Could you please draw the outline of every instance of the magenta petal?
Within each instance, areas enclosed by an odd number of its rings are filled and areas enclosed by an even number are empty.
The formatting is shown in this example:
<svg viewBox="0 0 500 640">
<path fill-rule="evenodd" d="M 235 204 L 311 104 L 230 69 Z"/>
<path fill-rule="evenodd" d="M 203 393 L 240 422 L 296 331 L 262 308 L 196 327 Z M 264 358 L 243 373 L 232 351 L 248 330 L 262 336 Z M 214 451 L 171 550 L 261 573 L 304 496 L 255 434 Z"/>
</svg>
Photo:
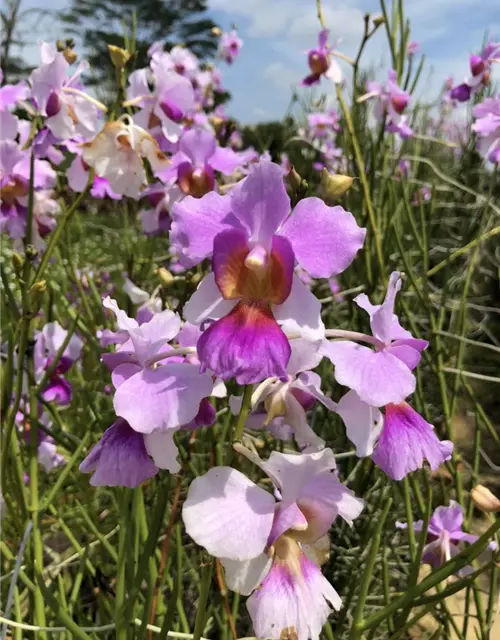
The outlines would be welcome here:
<svg viewBox="0 0 500 640">
<path fill-rule="evenodd" d="M 328 277 L 339 274 L 347 268 L 363 245 L 366 233 L 365 229 L 359 227 L 353 215 L 345 210 L 340 206 L 329 207 L 320 199 L 311 197 L 301 200 L 283 226 L 280 234 L 289 239 L 299 264 L 313 277 Z"/>
<path fill-rule="evenodd" d="M 232 212 L 231 200 L 230 196 L 221 196 L 213 191 L 200 198 L 195 198 L 188 196 L 181 201 L 174 204 L 172 210 L 172 222 L 170 234 L 170 241 L 178 253 L 180 262 L 187 267 L 195 265 L 212 254 L 214 237 L 223 230 L 241 226 Z"/>
<path fill-rule="evenodd" d="M 42 393 L 42 398 L 47 402 L 54 402 L 59 405 L 62 406 L 70 404 L 72 397 L 72 387 L 70 383 L 62 377 L 54 376 Z"/>
<path fill-rule="evenodd" d="M 256 303 L 244 303 L 240 302 L 228 315 L 212 324 L 200 337 L 197 346 L 199 356 L 203 370 L 209 369 L 217 376 L 224 380 L 234 377 L 239 384 L 249 384 L 259 382 L 270 377 L 287 378 L 286 369 L 291 352 L 290 344 L 274 318 L 268 306 Z"/>
<path fill-rule="evenodd" d="M 126 421 L 120 418 L 106 430 L 98 444 L 94 446 L 90 453 L 80 465 L 80 472 L 85 473 L 94 472 L 89 483 L 96 486 L 124 486 L 130 488 L 136 487 L 146 480 L 156 475 L 158 470 L 149 457 L 144 444 L 144 437 L 132 430 Z"/>
<path fill-rule="evenodd" d="M 453 442 L 439 440 L 432 426 L 428 423 L 414 410 L 405 402 L 398 404 L 391 404 L 386 407 L 385 420 L 378 444 L 372 457 L 373 461 L 393 480 L 401 480 L 409 473 L 423 467 L 424 461 L 428 462 L 432 470 L 436 470 L 444 461 L 450 459 L 453 448 Z"/>
<path fill-rule="evenodd" d="M 232 206 L 234 213 L 249 232 L 251 240 L 266 247 L 270 244 L 272 237 L 284 221 L 290 211 L 290 201 L 283 182 L 283 175 L 280 165 L 264 161 L 252 166 L 249 175 L 234 188 L 231 193 Z"/>
</svg>

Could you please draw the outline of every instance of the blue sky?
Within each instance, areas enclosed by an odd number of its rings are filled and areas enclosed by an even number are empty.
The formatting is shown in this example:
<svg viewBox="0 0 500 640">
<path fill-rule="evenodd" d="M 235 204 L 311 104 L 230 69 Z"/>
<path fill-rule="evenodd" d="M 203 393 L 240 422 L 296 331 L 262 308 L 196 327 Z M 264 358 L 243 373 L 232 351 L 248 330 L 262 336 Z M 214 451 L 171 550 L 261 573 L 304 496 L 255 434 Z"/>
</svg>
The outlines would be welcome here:
<svg viewBox="0 0 500 640">
<path fill-rule="evenodd" d="M 246 123 L 283 117 L 289 103 L 292 90 L 307 72 L 306 51 L 316 43 L 319 26 L 316 13 L 316 0 L 208 0 L 210 16 L 224 29 L 230 29 L 234 22 L 245 44 L 236 63 L 230 67 L 221 62 L 225 86 L 234 95 L 227 112 Z M 410 18 L 412 26 L 411 39 L 421 42 L 421 50 L 427 57 L 426 71 L 421 82 L 421 92 L 427 99 L 435 96 L 448 74 L 460 81 L 468 72 L 468 54 L 479 50 L 486 31 L 500 39 L 500 0 L 405 0 L 406 16 Z M 363 30 L 363 16 L 368 10 L 373 16 L 380 15 L 379 0 L 323 0 L 323 9 L 326 22 L 331 31 L 330 41 L 339 41 L 337 48 L 351 57 L 357 49 Z M 382 26 L 366 48 L 364 56 L 365 65 L 386 70 L 389 61 L 388 50 Z M 52 21 L 47 19 L 27 34 L 34 40 L 55 39 L 61 35 Z M 45 0 L 44 7 L 48 9 L 61 9 L 68 5 L 68 0 Z M 24 53 L 36 63 L 37 57 L 37 46 L 31 46 Z M 40 7 L 38 0 L 24 0 L 23 8 Z M 349 66 L 341 62 L 346 75 L 350 74 Z M 324 90 L 332 93 L 332 88 L 323 83 Z M 500 64 L 495 77 L 500 81 Z"/>
</svg>

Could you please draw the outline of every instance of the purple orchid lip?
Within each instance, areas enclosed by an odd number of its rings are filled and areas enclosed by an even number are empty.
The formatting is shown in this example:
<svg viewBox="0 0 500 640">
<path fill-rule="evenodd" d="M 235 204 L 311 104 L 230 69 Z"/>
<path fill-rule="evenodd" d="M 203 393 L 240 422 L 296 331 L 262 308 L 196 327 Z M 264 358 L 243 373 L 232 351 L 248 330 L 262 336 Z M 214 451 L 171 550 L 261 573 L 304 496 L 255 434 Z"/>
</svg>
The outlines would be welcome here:
<svg viewBox="0 0 500 640">
<path fill-rule="evenodd" d="M 46 106 L 46 113 L 48 117 L 56 116 L 60 111 L 62 107 L 62 102 L 57 92 L 52 91 L 49 96 Z"/>
<path fill-rule="evenodd" d="M 213 190 L 215 182 L 213 170 L 207 165 L 203 168 L 193 168 L 190 163 L 186 162 L 178 166 L 179 186 L 181 191 L 187 195 L 190 195 L 196 198 L 200 198 Z"/>
<path fill-rule="evenodd" d="M 173 103 L 168 101 L 160 102 L 160 107 L 167 117 L 173 121 L 177 123 L 181 122 L 183 118 L 183 112 L 178 106 Z"/>
<path fill-rule="evenodd" d="M 313 75 L 321 75 L 327 71 L 329 66 L 327 57 L 322 53 L 318 51 L 314 51 L 309 54 L 308 59 L 309 66 Z"/>
</svg>

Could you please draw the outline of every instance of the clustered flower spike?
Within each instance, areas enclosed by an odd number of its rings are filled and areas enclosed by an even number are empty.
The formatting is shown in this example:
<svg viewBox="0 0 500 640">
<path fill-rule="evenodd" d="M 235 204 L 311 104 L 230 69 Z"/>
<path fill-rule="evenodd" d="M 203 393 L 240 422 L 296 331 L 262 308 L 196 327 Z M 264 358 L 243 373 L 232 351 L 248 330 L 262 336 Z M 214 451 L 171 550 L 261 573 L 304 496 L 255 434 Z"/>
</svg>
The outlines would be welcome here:
<svg viewBox="0 0 500 640">
<path fill-rule="evenodd" d="M 377 82 L 367 82 L 367 93 L 358 100 L 361 101 L 372 99 L 376 99 L 375 112 L 375 116 L 379 122 L 385 123 L 386 130 L 392 133 L 398 133 L 401 138 L 408 138 L 413 136 L 413 132 L 407 121 L 408 116 L 404 113 L 411 99 L 410 94 L 399 87 L 397 83 L 397 76 L 395 71 L 391 69 L 388 73 L 388 78 L 387 83 L 383 85 Z"/>
<path fill-rule="evenodd" d="M 429 344 L 403 328 L 396 314 L 396 299 L 404 281 L 401 272 L 391 273 L 383 302 L 375 304 L 363 293 L 354 299 L 370 326 L 370 334 L 325 327 L 322 305 L 314 293 L 318 278 L 335 303 L 348 299 L 339 277 L 362 249 L 367 232 L 343 206 L 329 206 L 319 197 L 303 197 L 306 184 L 285 152 L 273 163 L 270 150 L 243 148 L 245 138 L 225 112 L 221 72 L 180 45 L 166 51 L 160 40 L 148 48 L 148 66 L 131 72 L 127 66 L 118 69 L 127 79 L 126 98 L 114 119 L 105 120 L 106 108 L 86 92 L 81 78 L 88 66 L 69 50 L 42 43 L 40 64 L 26 82 L 0 87 L 0 230 L 9 233 L 14 250 L 23 250 L 28 234 L 36 250 L 42 251 L 66 198 L 55 199 L 56 183 L 78 194 L 88 191 L 93 199 L 135 200 L 145 236 L 169 234 L 166 253 L 156 271 L 159 283 L 152 293 L 134 284 L 137 273 L 122 272 L 121 288 L 111 281 L 110 274 L 75 268 L 66 299 L 77 306 L 85 294 L 100 295 L 108 323 L 95 334 L 111 381 L 102 391 L 114 412 L 104 433 L 79 466 L 92 485 L 134 488 L 165 470 L 176 475 L 181 469 L 177 448 L 185 437 L 192 444 L 197 429 L 215 426 L 220 400 L 227 397 L 226 381 L 232 385 L 226 408 L 239 417 L 233 448 L 267 476 L 262 486 L 230 466 L 215 466 L 191 483 L 181 512 L 188 535 L 222 563 L 227 587 L 245 596 L 256 637 L 317 640 L 330 613 L 341 608 L 341 598 L 319 569 L 330 554 L 330 528 L 339 518 L 352 527 L 365 503 L 340 481 L 333 452 L 314 428 L 310 413 L 316 406 L 339 415 L 358 458 L 371 457 L 377 475 L 399 481 L 427 465 L 433 471 L 452 456 L 453 447 L 409 404 L 416 387 L 415 370 Z M 12 418 L 22 442 L 38 444 L 38 463 L 48 472 L 66 462 L 47 409 L 65 410 L 77 394 L 84 342 L 55 321 L 43 321 L 44 306 L 34 318 L 33 365 L 39 405 L 34 407 L 27 391 L 33 380 L 23 377 Z M 338 141 L 341 117 L 325 100 L 314 101 L 299 133 L 313 169 L 321 171 L 319 190 L 330 203 L 343 194 L 353 181 Z M 477 537 L 464 532 L 462 508 L 454 502 L 436 509 L 428 528 L 423 560 L 437 567 L 458 553 L 460 542 L 474 542 Z M 406 139 L 413 135 L 406 112 L 411 98 L 392 69 L 385 84 L 372 82 L 358 102 L 374 98 L 379 127 Z M 472 108 L 477 149 L 488 163 L 500 164 L 500 97 L 487 97 Z M 500 44 L 490 42 L 480 56 L 470 56 L 471 77 L 456 88 L 449 79 L 443 105 L 456 105 L 488 84 L 491 64 L 500 60 Z M 308 52 L 309 73 L 302 85 L 318 85 L 323 77 L 341 84 L 342 74 L 324 28 L 316 47 Z M 220 34 L 218 57 L 232 66 L 244 45 L 235 31 L 224 33 Z M 338 402 L 326 395 L 317 367 L 329 367 L 337 385 L 345 388 Z M 429 186 L 420 182 L 411 203 L 420 208 L 433 197 Z M 284 452 L 272 451 L 264 461 L 255 453 L 257 447 L 280 439 Z M 410 175 L 408 159 L 390 168 L 397 181 Z M 126 313 L 112 296 L 118 287 L 136 312 Z M 420 45 L 409 41 L 406 51 L 410 70 Z M 35 308 L 41 280 L 27 292 Z M 129 51 L 111 49 L 111 54 L 129 58 Z M 30 247 L 27 259 L 37 261 L 36 251 Z M 255 386 L 237 390 L 234 384 Z"/>
<path fill-rule="evenodd" d="M 450 500 L 449 506 L 438 506 L 430 519 L 426 535 L 426 544 L 423 549 L 422 563 L 429 564 L 433 567 L 437 568 L 455 556 L 460 552 L 459 543 L 464 542 L 471 544 L 477 541 L 479 536 L 463 532 L 463 509 L 456 501 Z M 423 521 L 418 521 L 413 523 L 413 529 L 417 534 L 423 532 Z M 473 572 L 472 566 L 466 566 L 457 573 L 462 576 Z M 400 529 L 408 529 L 408 524 L 397 522 L 396 527 Z M 495 542 L 490 542 L 489 550 L 494 550 L 498 547 Z"/>
</svg>

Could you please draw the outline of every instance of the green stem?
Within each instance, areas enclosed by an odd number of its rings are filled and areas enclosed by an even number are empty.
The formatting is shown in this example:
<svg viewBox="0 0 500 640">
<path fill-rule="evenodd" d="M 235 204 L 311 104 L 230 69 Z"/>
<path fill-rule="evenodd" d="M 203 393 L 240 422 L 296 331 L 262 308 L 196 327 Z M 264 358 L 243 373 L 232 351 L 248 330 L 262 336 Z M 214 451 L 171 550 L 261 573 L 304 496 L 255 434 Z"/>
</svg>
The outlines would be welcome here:
<svg viewBox="0 0 500 640">
<path fill-rule="evenodd" d="M 251 384 L 246 386 L 244 391 L 242 403 L 240 411 L 234 431 L 233 438 L 233 442 L 241 442 L 244 429 L 250 410 L 251 406 L 251 398 L 253 393 L 254 385 Z"/>
<path fill-rule="evenodd" d="M 376 253 L 382 280 L 385 282 L 384 260 L 383 256 L 381 239 L 371 199 L 369 186 L 366 176 L 364 163 L 359 143 L 355 131 L 352 119 L 341 92 L 341 88 L 337 86 L 337 97 L 343 113 L 349 135 L 351 136 L 357 168 L 362 187 L 369 218 L 374 238 Z"/>
<path fill-rule="evenodd" d="M 393 500 L 389 498 L 386 503 L 384 508 L 373 534 L 370 548 L 362 578 L 357 604 L 353 616 L 353 621 L 351 633 L 351 640 L 357 640 L 362 638 L 364 628 L 363 613 L 366 600 L 371 582 L 374 569 L 381 540 L 382 530 Z"/>
</svg>

